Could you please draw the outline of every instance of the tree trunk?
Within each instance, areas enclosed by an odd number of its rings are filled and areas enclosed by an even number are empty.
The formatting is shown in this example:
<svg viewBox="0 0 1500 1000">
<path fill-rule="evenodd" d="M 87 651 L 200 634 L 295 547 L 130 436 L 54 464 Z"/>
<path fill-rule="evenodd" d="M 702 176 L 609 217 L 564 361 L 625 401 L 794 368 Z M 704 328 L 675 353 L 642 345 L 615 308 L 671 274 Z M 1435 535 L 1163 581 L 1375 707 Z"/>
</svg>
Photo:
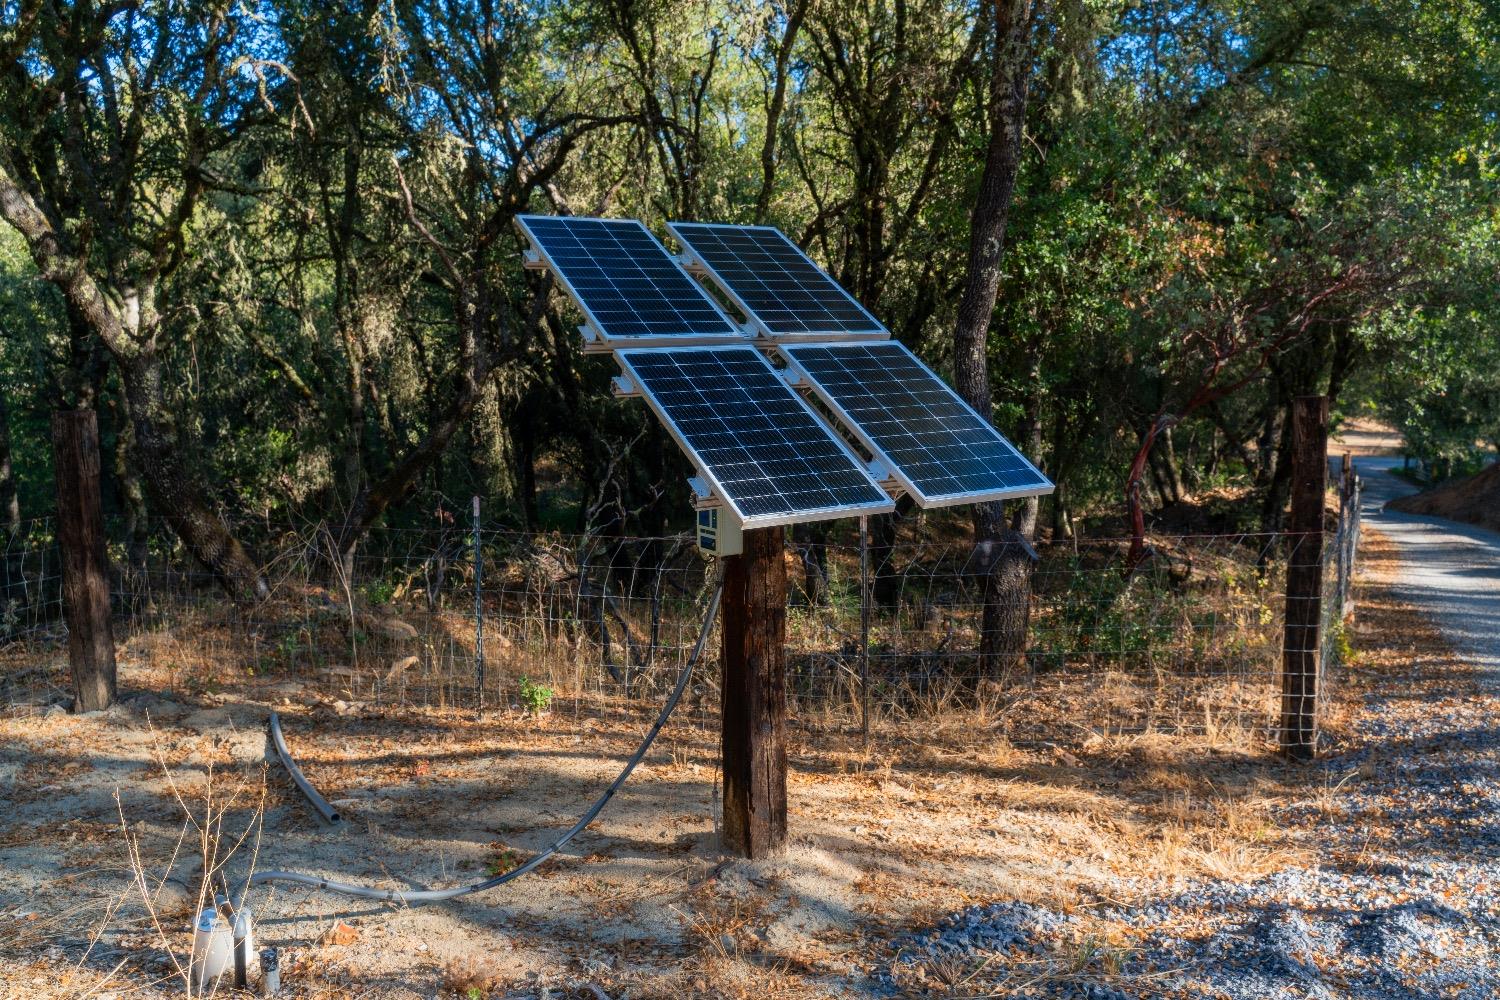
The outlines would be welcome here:
<svg viewBox="0 0 1500 1000">
<path fill-rule="evenodd" d="M 128 402 L 121 400 L 122 415 L 115 445 L 115 472 L 125 519 L 126 557 L 126 589 L 130 592 L 132 603 L 139 599 L 146 582 L 149 532 L 149 522 L 144 485 L 132 453 L 135 437 L 130 417 Z"/>
<path fill-rule="evenodd" d="M 1034 362 L 1032 367 L 1033 389 L 1028 398 L 1025 416 L 1017 439 L 1021 448 L 1035 461 L 1039 461 L 1043 440 L 1041 414 L 1043 402 L 1038 367 Z M 1040 496 L 1031 496 L 1019 502 L 1012 518 L 1011 527 L 1025 538 L 1034 542 L 1040 511 Z"/>
<path fill-rule="evenodd" d="M 793 527 L 794 545 L 798 551 L 803 570 L 803 589 L 810 606 L 821 606 L 826 603 L 828 586 L 828 570 L 827 547 L 829 522 L 811 522 Z"/>
<path fill-rule="evenodd" d="M 1171 490 L 1174 502 L 1182 502 L 1186 496 L 1182 477 L 1180 473 L 1175 446 L 1172 427 L 1168 426 L 1163 432 L 1161 440 L 1161 457 L 1163 468 L 1168 486 Z"/>
<path fill-rule="evenodd" d="M 989 415 L 991 404 L 987 364 L 987 338 L 1001 279 L 1001 263 L 1010 206 L 1020 162 L 1023 123 L 1031 70 L 1029 4 L 1001 0 L 996 4 L 995 53 L 989 96 L 990 139 L 971 222 L 966 277 L 958 308 L 954 335 L 956 388 L 966 401 L 983 415 Z M 996 515 L 978 515 L 978 521 L 1001 522 Z"/>
<path fill-rule="evenodd" d="M 1066 489 L 1063 483 L 1059 482 L 1050 502 L 1050 524 L 1051 540 L 1054 544 L 1057 540 L 1069 537 L 1070 533 L 1068 523 Z"/>
<path fill-rule="evenodd" d="M 897 502 L 896 513 L 870 516 L 868 520 L 868 554 L 871 576 L 871 598 L 874 605 L 881 608 L 895 608 L 899 606 L 904 584 L 904 577 L 897 564 L 895 553 L 900 520 L 910 512 L 913 503 L 909 497 L 903 496 Z"/>
<path fill-rule="evenodd" d="M 20 510 L 12 465 L 8 402 L 5 394 L 0 392 L 0 527 L 6 538 L 14 538 L 20 531 Z"/>
<path fill-rule="evenodd" d="M 517 460 L 520 466 L 520 489 L 523 513 L 528 529 L 534 531 L 540 530 L 541 524 L 536 468 L 536 454 L 534 442 L 528 438 L 518 449 Z"/>
<path fill-rule="evenodd" d="M 57 231 L 30 195 L 0 168 L 0 213 L 25 239 L 40 276 L 56 285 L 68 299 L 70 322 L 86 325 L 115 359 L 128 400 L 136 440 L 135 446 L 150 498 L 195 557 L 213 572 L 220 583 L 236 597 L 263 598 L 269 591 L 254 561 L 208 504 L 206 491 L 190 472 L 181 455 L 173 422 L 163 394 L 161 367 L 154 348 L 156 329 L 141 329 L 142 316 L 158 314 L 153 300 L 135 295 L 106 295 L 83 259 L 72 252 L 63 232 Z M 128 331 L 112 302 L 130 301 L 133 326 Z"/>
<path fill-rule="evenodd" d="M 1255 475 L 1255 487 L 1265 488 L 1275 475 L 1277 458 L 1282 431 L 1282 408 L 1279 377 L 1274 375 L 1268 384 L 1268 395 L 1264 422 L 1257 440 L 1257 447 Z"/>
<path fill-rule="evenodd" d="M 783 34 L 776 47 L 772 92 L 766 108 L 765 129 L 760 156 L 762 175 L 761 185 L 756 199 L 754 218 L 755 224 L 764 224 L 767 219 L 777 171 L 777 150 L 781 118 L 784 112 L 792 65 L 792 57 L 797 36 L 808 7 L 808 0 L 798 0 L 787 12 L 786 24 Z"/>
<path fill-rule="evenodd" d="M 155 354 L 146 351 L 117 359 L 134 433 L 134 452 L 145 479 L 147 497 L 197 559 L 212 572 L 219 584 L 237 599 L 261 600 L 268 596 L 270 590 L 256 562 L 209 503 L 207 492 L 188 467 L 163 390 L 161 365 Z"/>
<path fill-rule="evenodd" d="M 1156 494 L 1159 507 L 1164 507 L 1175 500 L 1170 491 L 1165 475 L 1162 470 L 1161 451 L 1159 447 L 1153 446 L 1148 456 L 1148 462 L 1152 485 Z M 1156 441 L 1160 441 L 1159 434 Z"/>
<path fill-rule="evenodd" d="M 1020 532 L 1009 528 L 1001 528 L 996 539 L 988 539 L 980 543 L 977 554 L 980 565 L 989 567 L 984 576 L 985 588 L 979 652 L 981 678 L 1004 679 L 1011 670 L 1025 667 L 1028 648 L 1034 551 Z"/>
<path fill-rule="evenodd" d="M 1209 404 L 1208 414 L 1225 440 L 1224 447 L 1214 451 L 1214 468 L 1217 469 L 1217 462 L 1224 452 L 1231 451 L 1239 459 L 1246 473 L 1254 473 L 1257 468 L 1255 458 L 1250 453 L 1242 436 L 1238 430 L 1230 425 L 1227 418 L 1218 402 Z"/>
<path fill-rule="evenodd" d="M 1033 4 L 1022 0 L 996 0 L 993 53 L 988 99 L 989 143 L 971 221 L 966 277 L 958 306 L 954 337 L 956 391 L 980 414 L 988 418 L 992 411 L 987 361 L 988 335 L 1001 280 L 1001 265 L 1009 211 L 1020 164 L 1025 111 L 1033 62 L 1031 41 Z M 980 652 L 981 669 L 987 673 L 1002 671 L 1024 653 L 1029 620 L 1030 561 L 1018 535 L 1006 527 L 1002 503 L 977 504 L 974 513 L 976 551 L 987 566 Z"/>
<path fill-rule="evenodd" d="M 453 437 L 464 424 L 480 401 L 483 389 L 495 370 L 482 360 L 463 376 L 447 407 L 421 440 L 404 453 L 378 482 L 364 487 L 356 494 L 336 537 L 338 552 L 347 572 L 359 544 L 390 507 L 403 499 L 428 467 L 439 459 Z"/>
<path fill-rule="evenodd" d="M 1292 447 L 1293 425 L 1289 415 L 1280 422 L 1281 430 L 1277 446 L 1274 450 L 1275 457 L 1272 473 L 1267 484 L 1261 512 L 1261 531 L 1271 533 L 1279 532 L 1284 525 L 1286 505 L 1290 494 L 1292 475 L 1290 459 Z"/>
</svg>

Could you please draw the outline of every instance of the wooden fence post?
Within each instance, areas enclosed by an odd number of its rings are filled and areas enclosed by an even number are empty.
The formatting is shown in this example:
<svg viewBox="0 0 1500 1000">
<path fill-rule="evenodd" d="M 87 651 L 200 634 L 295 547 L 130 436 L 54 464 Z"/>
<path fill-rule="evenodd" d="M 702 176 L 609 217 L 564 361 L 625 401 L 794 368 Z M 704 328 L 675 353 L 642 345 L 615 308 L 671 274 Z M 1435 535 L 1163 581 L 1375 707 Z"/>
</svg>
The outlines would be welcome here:
<svg viewBox="0 0 1500 1000">
<path fill-rule="evenodd" d="M 785 655 L 787 581 L 783 527 L 744 531 L 742 555 L 725 557 L 722 609 L 722 756 L 724 785 L 723 846 L 726 851 L 749 859 L 776 855 L 786 848 L 787 828 Z"/>
<path fill-rule="evenodd" d="M 1298 396 L 1293 402 L 1290 543 L 1286 590 L 1282 680 L 1281 751 L 1292 758 L 1306 760 L 1315 755 L 1317 739 L 1316 718 L 1320 645 L 1324 500 L 1328 478 L 1327 453 L 1328 402 L 1325 396 Z"/>
<path fill-rule="evenodd" d="M 92 410 L 54 411 L 52 422 L 58 514 L 58 539 L 62 555 L 62 587 L 64 611 L 69 631 L 69 658 L 75 696 L 74 712 L 100 711 L 112 705 L 116 694 L 116 665 L 110 618 L 110 600 L 100 488 L 100 455 L 96 416 Z"/>
</svg>

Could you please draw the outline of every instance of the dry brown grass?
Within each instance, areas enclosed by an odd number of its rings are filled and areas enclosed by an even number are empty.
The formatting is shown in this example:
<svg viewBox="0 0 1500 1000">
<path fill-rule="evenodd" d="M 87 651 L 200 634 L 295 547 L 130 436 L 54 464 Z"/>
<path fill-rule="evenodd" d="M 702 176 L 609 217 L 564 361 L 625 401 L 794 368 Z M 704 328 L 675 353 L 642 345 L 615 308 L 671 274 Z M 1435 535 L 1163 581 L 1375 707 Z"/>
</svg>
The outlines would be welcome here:
<svg viewBox="0 0 1500 1000">
<path fill-rule="evenodd" d="M 821 980 L 869 960 L 900 930 L 969 904 L 1014 897 L 1065 911 L 1131 892 L 1130 885 L 1164 874 L 1246 880 L 1307 859 L 1310 846 L 1278 825 L 1280 808 L 1310 796 L 1300 771 L 1278 761 L 1266 737 L 1275 692 L 1261 673 L 1147 674 L 1078 663 L 1019 684 L 980 684 L 977 691 L 913 693 L 910 712 L 877 714 L 867 746 L 853 732 L 847 710 L 801 711 L 794 720 L 790 749 L 793 835 L 856 866 L 850 921 L 792 948 L 773 947 L 761 934 L 788 894 L 772 880 L 749 895 L 725 895 L 717 868 L 687 850 L 711 823 L 689 800 L 716 780 L 717 740 L 712 669 L 628 791 L 679 796 L 654 825 L 641 823 L 597 853 L 544 867 L 545 893 L 582 899 L 600 924 L 634 920 L 642 898 L 683 915 L 683 943 L 610 944 L 615 962 L 605 984 L 609 996 L 795 998 L 827 995 Z M 248 649 L 208 614 L 134 637 L 124 658 L 131 688 L 171 693 L 200 707 L 229 702 L 281 706 L 300 761 L 329 799 L 376 790 L 400 799 L 380 818 L 407 853 L 451 816 L 436 811 L 448 790 L 465 787 L 472 761 L 517 761 L 497 771 L 455 809 L 530 796 L 549 825 L 566 811 L 537 790 L 557 760 L 580 758 L 587 782 L 632 750 L 654 705 L 649 698 L 625 699 L 579 681 L 580 648 L 563 639 L 549 646 L 491 640 L 494 677 L 529 675 L 564 690 L 564 702 L 540 721 L 503 706 L 481 717 L 451 700 L 392 700 L 339 711 L 333 700 L 355 698 L 386 659 L 411 647 L 362 638 L 350 660 L 331 663 L 326 651 L 350 644 L 337 608 L 308 631 L 269 632 Z M 287 971 L 309 994 L 382 996 L 386 979 L 425 993 L 517 988 L 514 968 L 395 954 L 396 971 L 361 972 L 363 939 L 348 946 L 318 948 L 314 937 Z M 980 981 L 1015 991 L 1046 977 L 1072 982 L 1114 975 L 1130 942 L 1082 937 L 1062 959 L 1003 971 L 932 967 L 913 991 L 960 996 Z M 542 922 L 504 930 L 557 968 L 574 969 L 597 949 L 584 930 L 569 936 Z M 467 622 L 442 610 L 429 619 L 403 613 L 419 631 L 454 632 L 451 664 L 425 660 L 410 672 L 408 692 L 462 660 Z M 1342 735 L 1370 681 L 1356 677 L 1337 684 L 1328 718 Z M 61 752 L 18 718 L 1 731 L 21 752 Z M 173 736 L 162 752 L 174 769 L 200 750 L 198 738 Z M 296 793 L 273 779 L 266 805 L 297 807 Z M 24 771 L 18 794 L 42 795 L 43 774 Z M 408 911 L 391 911 L 361 923 L 400 929 Z M 278 836 L 306 838 L 309 826 L 297 812 Z M 1338 808 L 1338 788 L 1313 789 L 1331 811 Z M 37 833 L 0 828 L 0 842 Z M 563 978 L 553 996 L 582 995 Z M 449 655 L 432 642 L 413 656 Z M 1247 639 L 1245 648 L 1260 663 L 1267 652 Z M 68 747 L 78 761 L 99 748 Z M 1378 539 L 1366 555 L 1383 558 Z M 342 662 L 361 673 L 338 674 Z"/>
<path fill-rule="evenodd" d="M 462 998 L 483 997 L 506 983 L 507 977 L 503 976 L 490 961 L 477 957 L 449 960 L 444 966 L 441 974 L 440 989 Z"/>
</svg>

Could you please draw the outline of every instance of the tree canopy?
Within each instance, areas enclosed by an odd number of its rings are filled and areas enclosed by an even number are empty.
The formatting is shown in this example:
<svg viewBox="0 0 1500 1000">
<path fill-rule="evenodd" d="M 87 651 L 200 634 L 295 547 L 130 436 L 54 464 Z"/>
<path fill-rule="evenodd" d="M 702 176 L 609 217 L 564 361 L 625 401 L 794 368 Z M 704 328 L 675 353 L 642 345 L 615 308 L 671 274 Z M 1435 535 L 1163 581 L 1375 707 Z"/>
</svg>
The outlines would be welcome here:
<svg viewBox="0 0 1500 1000">
<path fill-rule="evenodd" d="M 661 233 L 672 218 L 776 224 L 1029 451 L 1061 487 L 1039 516 L 1056 533 L 1088 513 L 1145 509 L 1237 475 L 1256 485 L 1261 523 L 1277 527 L 1287 497 L 1290 400 L 1327 392 L 1338 414 L 1371 408 L 1397 422 L 1415 449 L 1451 458 L 1500 441 L 1500 13 L 1489 0 L 1402 3 L 936 0 L 495 3 L 486 1 L 20 3 L 0 10 L 0 324 L 0 509 L 11 525 L 49 507 L 46 413 L 55 407 L 97 407 L 105 429 L 109 502 L 137 532 L 159 515 L 230 589 L 251 594 L 262 586 L 247 523 L 324 519 L 345 555 L 381 520 L 414 521 L 475 492 L 512 524 L 654 534 L 679 524 L 687 510 L 683 461 L 641 407 L 609 398 L 609 362 L 581 355 L 570 306 L 545 276 L 524 270 L 513 218 L 522 211 L 636 217 Z"/>
</svg>

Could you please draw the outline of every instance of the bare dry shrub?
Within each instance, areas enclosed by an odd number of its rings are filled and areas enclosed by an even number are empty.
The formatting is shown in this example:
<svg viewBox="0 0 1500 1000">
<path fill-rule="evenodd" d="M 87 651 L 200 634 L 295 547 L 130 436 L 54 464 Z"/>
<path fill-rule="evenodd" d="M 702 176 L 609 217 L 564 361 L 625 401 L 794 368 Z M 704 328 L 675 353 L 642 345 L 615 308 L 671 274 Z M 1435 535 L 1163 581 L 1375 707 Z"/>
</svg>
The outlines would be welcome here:
<svg viewBox="0 0 1500 1000">
<path fill-rule="evenodd" d="M 234 895 L 228 876 L 229 862 L 246 852 L 249 856 L 245 878 L 254 869 L 263 821 L 267 787 L 264 765 L 253 769 L 231 767 L 227 747 L 215 737 L 204 737 L 202 770 L 171 766 L 160 733 L 152 726 L 154 754 L 163 780 L 184 818 L 167 858 L 152 860 L 142 850 L 140 834 L 132 824 L 117 791 L 115 799 L 133 889 L 144 911 L 144 922 L 157 951 L 165 956 L 169 973 L 151 985 L 162 986 L 179 980 L 186 996 L 194 994 L 190 975 L 192 933 L 184 933 L 179 894 L 185 890 L 190 903 L 188 917 L 214 906 L 216 894 Z M 186 885 L 178 873 L 180 860 L 190 877 Z"/>
</svg>

